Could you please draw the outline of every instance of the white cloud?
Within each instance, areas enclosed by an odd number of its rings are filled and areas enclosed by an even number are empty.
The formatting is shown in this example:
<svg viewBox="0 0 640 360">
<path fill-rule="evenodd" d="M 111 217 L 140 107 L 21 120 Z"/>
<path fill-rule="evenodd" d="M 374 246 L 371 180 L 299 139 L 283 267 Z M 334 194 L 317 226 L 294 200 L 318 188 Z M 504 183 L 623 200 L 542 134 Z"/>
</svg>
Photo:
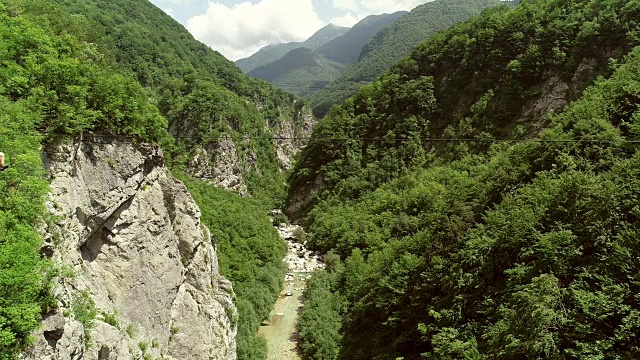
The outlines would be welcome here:
<svg viewBox="0 0 640 360">
<path fill-rule="evenodd" d="M 348 13 L 348 14 L 334 18 L 329 21 L 335 25 L 346 27 L 351 27 L 363 19 L 367 15 L 355 15 L 351 13 Z"/>
<path fill-rule="evenodd" d="M 174 15 L 174 10 L 170 7 L 164 7 L 162 8 L 161 8 L 165 13 L 173 17 Z"/>
<path fill-rule="evenodd" d="M 434 0 L 333 0 L 333 6 L 338 9 L 346 10 L 357 15 L 365 15 L 386 13 L 390 13 L 403 10 L 411 10 L 417 6 Z"/>
<path fill-rule="evenodd" d="M 251 55 L 264 46 L 271 43 L 303 41 L 324 25 L 316 13 L 311 0 L 262 0 L 254 4 L 248 1 L 229 6 L 210 0 L 206 13 L 190 18 L 187 23 L 187 27 L 194 36 L 232 60 L 236 60 Z"/>
<path fill-rule="evenodd" d="M 186 5 L 196 0 L 152 0 L 153 3 L 159 4 L 163 4 L 182 5 Z"/>
</svg>

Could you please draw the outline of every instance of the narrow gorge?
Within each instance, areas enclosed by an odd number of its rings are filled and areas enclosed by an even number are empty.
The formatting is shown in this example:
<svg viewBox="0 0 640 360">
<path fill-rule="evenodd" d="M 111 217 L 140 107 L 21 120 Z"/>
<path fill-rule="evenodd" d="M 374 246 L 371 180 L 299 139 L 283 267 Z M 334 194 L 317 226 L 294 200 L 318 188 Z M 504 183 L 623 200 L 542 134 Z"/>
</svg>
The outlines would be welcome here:
<svg viewBox="0 0 640 360">
<path fill-rule="evenodd" d="M 321 253 L 307 249 L 306 234 L 301 226 L 284 223 L 275 225 L 280 237 L 287 245 L 287 256 L 283 261 L 287 264 L 288 272 L 284 279 L 285 285 L 269 316 L 269 320 L 263 322 L 258 333 L 267 340 L 268 351 L 267 360 L 297 360 L 302 359 L 299 347 L 299 338 L 297 326 L 300 313 L 304 304 L 304 293 L 307 282 L 315 271 L 325 269 Z M 275 215 L 281 214 L 280 210 L 275 210 L 270 214 Z"/>
<path fill-rule="evenodd" d="M 287 78 L 321 91 L 304 99 L 277 88 L 277 84 L 250 77 L 217 50 L 197 40 L 184 25 L 148 0 L 0 0 L 0 187 L 0 360 L 411 360 L 640 359 L 640 15 L 640 0 L 436 0 L 386 16 L 365 16 L 354 29 L 327 26 L 306 41 L 267 46 L 241 64 L 263 68 L 280 56 L 303 54 L 303 60 L 349 56 L 337 80 L 334 73 L 307 72 L 287 71 Z M 289 1 L 245 1 L 239 10 Z M 305 1 L 309 5 L 337 5 L 328 1 Z M 212 0 L 207 7 L 230 7 Z M 278 23 L 302 19 L 286 15 Z"/>
</svg>

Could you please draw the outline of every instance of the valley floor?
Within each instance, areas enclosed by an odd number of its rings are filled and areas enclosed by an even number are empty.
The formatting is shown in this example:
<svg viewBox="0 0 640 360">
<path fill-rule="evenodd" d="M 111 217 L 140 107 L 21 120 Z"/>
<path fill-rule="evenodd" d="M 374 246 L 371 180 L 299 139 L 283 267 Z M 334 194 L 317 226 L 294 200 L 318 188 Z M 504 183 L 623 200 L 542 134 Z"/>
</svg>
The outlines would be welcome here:
<svg viewBox="0 0 640 360">
<path fill-rule="evenodd" d="M 311 273 L 324 267 L 320 259 L 320 255 L 307 250 L 305 246 L 295 241 L 293 235 L 298 226 L 281 224 L 277 229 L 282 239 L 287 243 L 288 253 L 285 259 L 290 271 L 285 280 L 285 286 L 270 315 L 270 320 L 264 323 L 259 330 L 259 334 L 267 339 L 268 351 L 268 360 L 298 360 L 302 359 L 297 347 L 298 343 L 297 324 L 298 318 L 303 306 L 303 294 L 306 287 L 306 282 Z"/>
<path fill-rule="evenodd" d="M 287 285 L 277 301 L 271 314 L 271 320 L 259 329 L 259 334 L 266 338 L 268 347 L 268 360 L 299 360 L 301 357 L 297 349 L 297 331 L 296 327 L 299 313 L 303 305 L 303 293 L 306 281 L 301 278 L 295 280 L 295 284 L 292 290 Z M 286 291 L 291 291 L 292 296 L 285 296 Z"/>
</svg>

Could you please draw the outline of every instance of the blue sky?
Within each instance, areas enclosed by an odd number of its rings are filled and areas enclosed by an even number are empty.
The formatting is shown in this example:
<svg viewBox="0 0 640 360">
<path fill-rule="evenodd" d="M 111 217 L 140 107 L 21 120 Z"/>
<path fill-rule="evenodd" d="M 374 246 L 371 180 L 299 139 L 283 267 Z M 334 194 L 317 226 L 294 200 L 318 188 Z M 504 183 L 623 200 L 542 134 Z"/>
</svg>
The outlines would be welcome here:
<svg viewBox="0 0 640 360">
<path fill-rule="evenodd" d="M 150 0 L 155 4 L 180 22 L 198 39 L 232 60 L 236 60 L 251 55 L 267 44 L 294 41 L 303 41 L 323 26 L 332 23 L 343 26 L 351 26 L 368 15 L 393 12 L 401 10 L 411 10 L 416 6 L 432 0 Z"/>
</svg>

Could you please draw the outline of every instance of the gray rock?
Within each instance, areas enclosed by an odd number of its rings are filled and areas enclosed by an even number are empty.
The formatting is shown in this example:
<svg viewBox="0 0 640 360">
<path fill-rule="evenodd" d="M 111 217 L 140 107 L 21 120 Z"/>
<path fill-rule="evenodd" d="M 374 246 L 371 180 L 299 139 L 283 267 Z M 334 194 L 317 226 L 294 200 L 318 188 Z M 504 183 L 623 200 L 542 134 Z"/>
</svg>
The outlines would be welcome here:
<svg viewBox="0 0 640 360">
<path fill-rule="evenodd" d="M 214 147 L 208 148 L 198 148 L 194 157 L 189 161 L 188 168 L 188 173 L 195 177 L 209 181 L 214 185 L 221 188 L 238 193 L 242 196 L 248 196 L 248 191 L 243 174 L 244 169 L 237 151 L 235 144 L 231 139 L 223 138 L 216 143 Z M 253 159 L 254 167 L 257 160 Z"/>
<path fill-rule="evenodd" d="M 114 140 L 105 145 L 102 138 L 48 149 L 45 154 L 45 164 L 51 178 L 51 190 L 47 207 L 60 221 L 48 228 L 45 245 L 51 258 L 65 267 L 73 269 L 75 277 L 60 277 L 54 292 L 59 295 L 61 308 L 54 314 L 44 318 L 41 329 L 34 334 L 35 344 L 24 356 L 28 359 L 141 359 L 147 354 L 153 358 L 178 359 L 235 359 L 236 312 L 231 284 L 218 273 L 216 249 L 208 230 L 200 221 L 200 210 L 183 184 L 174 178 L 163 165 L 162 153 L 157 147 Z M 108 325 L 100 314 L 94 321 L 94 328 L 87 327 L 74 319 L 72 308 L 74 297 L 82 291 L 90 294 L 98 310 L 116 314 L 117 324 Z"/>
<path fill-rule="evenodd" d="M 292 167 L 293 160 L 301 150 L 307 144 L 307 138 L 311 136 L 312 130 L 315 124 L 315 120 L 309 108 L 304 107 L 296 113 L 296 118 L 292 121 L 282 121 L 276 124 L 271 130 L 276 138 L 276 152 L 281 168 L 286 171 Z M 298 123 L 297 127 L 294 123 Z"/>
</svg>

